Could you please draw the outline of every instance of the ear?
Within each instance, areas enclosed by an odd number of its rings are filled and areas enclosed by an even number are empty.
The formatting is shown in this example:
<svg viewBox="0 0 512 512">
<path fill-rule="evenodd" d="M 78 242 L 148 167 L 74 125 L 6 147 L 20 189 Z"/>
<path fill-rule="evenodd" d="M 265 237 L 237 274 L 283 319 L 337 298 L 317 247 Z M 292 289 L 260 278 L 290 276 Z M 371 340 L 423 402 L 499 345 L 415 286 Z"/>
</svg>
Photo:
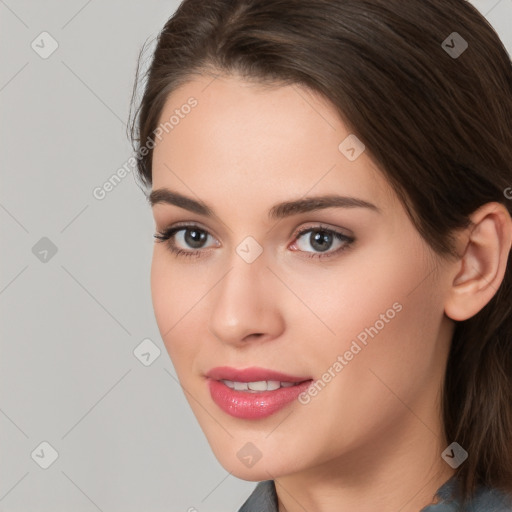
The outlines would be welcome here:
<svg viewBox="0 0 512 512">
<path fill-rule="evenodd" d="M 460 236 L 459 243 L 461 257 L 453 266 L 453 280 L 446 296 L 445 307 L 445 314 L 450 318 L 457 321 L 463 321 L 475 315 L 488 303 L 497 291 L 503 280 L 512 243 L 512 218 L 503 203 L 491 202 L 483 205 L 470 216 L 472 223 Z M 512 268 L 507 270 L 512 273 Z"/>
</svg>

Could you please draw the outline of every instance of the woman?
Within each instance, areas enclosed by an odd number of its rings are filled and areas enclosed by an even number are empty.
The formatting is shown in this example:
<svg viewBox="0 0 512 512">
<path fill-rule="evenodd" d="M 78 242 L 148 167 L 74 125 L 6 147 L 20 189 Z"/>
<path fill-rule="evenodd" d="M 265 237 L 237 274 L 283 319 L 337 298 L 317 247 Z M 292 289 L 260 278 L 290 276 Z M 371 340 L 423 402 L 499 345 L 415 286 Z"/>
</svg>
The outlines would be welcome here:
<svg viewBox="0 0 512 512">
<path fill-rule="evenodd" d="M 132 129 L 141 182 L 152 189 L 149 197 L 157 229 L 151 272 L 152 299 L 159 330 L 191 407 L 216 456 L 225 469 L 240 479 L 260 482 L 239 511 L 398 511 L 512 511 L 512 218 L 512 68 L 510 58 L 495 32 L 474 7 L 461 0 L 185 0 L 160 32 Z"/>
</svg>

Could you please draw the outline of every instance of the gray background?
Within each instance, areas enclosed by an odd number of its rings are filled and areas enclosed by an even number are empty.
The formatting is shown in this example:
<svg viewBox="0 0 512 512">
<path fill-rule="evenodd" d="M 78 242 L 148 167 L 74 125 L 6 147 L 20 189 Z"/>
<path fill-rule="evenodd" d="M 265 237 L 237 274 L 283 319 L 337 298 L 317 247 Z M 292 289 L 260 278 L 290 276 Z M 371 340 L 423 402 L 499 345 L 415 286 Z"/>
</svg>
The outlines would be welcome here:
<svg viewBox="0 0 512 512">
<path fill-rule="evenodd" d="M 152 310 L 149 279 L 154 227 L 150 209 L 131 172 L 102 201 L 93 197 L 93 190 L 109 179 L 132 155 L 125 131 L 138 53 L 145 39 L 153 40 L 177 6 L 178 1 L 90 0 L 55 1 L 0 0 L 0 34 L 2 54 L 0 70 L 0 217 L 1 235 L 0 290 L 1 339 L 0 376 L 0 512 L 147 512 L 172 511 L 225 512 L 238 510 L 256 484 L 240 480 L 226 472 L 214 457 L 184 397 L 157 329 Z M 512 0 L 482 0 L 473 2 L 491 22 L 512 54 Z M 59 46 L 47 59 L 39 55 L 51 48 L 51 41 L 38 36 L 46 30 Z M 138 359 L 133 351 L 146 338 L 150 354 Z M 49 443 L 59 456 L 46 470 L 40 466 L 51 462 L 51 450 L 41 442 Z"/>
</svg>

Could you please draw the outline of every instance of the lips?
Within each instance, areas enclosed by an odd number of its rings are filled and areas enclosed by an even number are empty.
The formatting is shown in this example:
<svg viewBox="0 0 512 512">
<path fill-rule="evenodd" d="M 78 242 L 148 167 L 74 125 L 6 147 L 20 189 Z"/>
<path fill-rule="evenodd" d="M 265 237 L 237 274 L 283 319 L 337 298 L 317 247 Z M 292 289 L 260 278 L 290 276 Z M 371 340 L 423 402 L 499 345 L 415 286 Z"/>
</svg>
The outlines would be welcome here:
<svg viewBox="0 0 512 512">
<path fill-rule="evenodd" d="M 305 392 L 312 382 L 308 381 L 288 387 L 280 387 L 277 389 L 269 391 L 252 392 L 234 390 L 227 386 L 224 382 L 208 378 L 206 381 L 212 400 L 222 411 L 235 418 L 247 420 L 257 420 L 265 418 L 280 411 L 296 402 L 299 395 Z"/>
<path fill-rule="evenodd" d="M 206 373 L 206 377 L 216 380 L 226 380 L 240 382 L 276 381 L 296 383 L 312 380 L 310 376 L 295 376 L 272 370 L 259 367 L 251 367 L 244 369 L 238 369 L 225 366 L 213 368 Z"/>
</svg>

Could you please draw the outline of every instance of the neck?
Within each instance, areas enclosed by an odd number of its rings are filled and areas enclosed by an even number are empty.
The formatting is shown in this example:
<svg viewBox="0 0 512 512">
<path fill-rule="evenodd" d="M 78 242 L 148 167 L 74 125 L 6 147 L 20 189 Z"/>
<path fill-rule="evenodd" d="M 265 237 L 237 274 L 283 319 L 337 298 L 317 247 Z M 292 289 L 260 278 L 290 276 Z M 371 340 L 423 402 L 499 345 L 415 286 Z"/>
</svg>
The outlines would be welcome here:
<svg viewBox="0 0 512 512">
<path fill-rule="evenodd" d="M 418 512 L 428 505 L 436 502 L 435 493 L 455 472 L 440 456 L 448 444 L 444 438 L 428 428 L 415 416 L 411 415 L 406 427 L 400 430 L 394 425 L 374 442 L 365 445 L 341 457 L 307 470 L 282 477 L 274 478 L 278 498 L 279 512 L 302 512 L 306 511 L 325 512 L 349 511 L 354 512 L 373 512 L 377 509 L 381 512 Z M 440 424 L 436 432 L 441 432 Z"/>
</svg>

